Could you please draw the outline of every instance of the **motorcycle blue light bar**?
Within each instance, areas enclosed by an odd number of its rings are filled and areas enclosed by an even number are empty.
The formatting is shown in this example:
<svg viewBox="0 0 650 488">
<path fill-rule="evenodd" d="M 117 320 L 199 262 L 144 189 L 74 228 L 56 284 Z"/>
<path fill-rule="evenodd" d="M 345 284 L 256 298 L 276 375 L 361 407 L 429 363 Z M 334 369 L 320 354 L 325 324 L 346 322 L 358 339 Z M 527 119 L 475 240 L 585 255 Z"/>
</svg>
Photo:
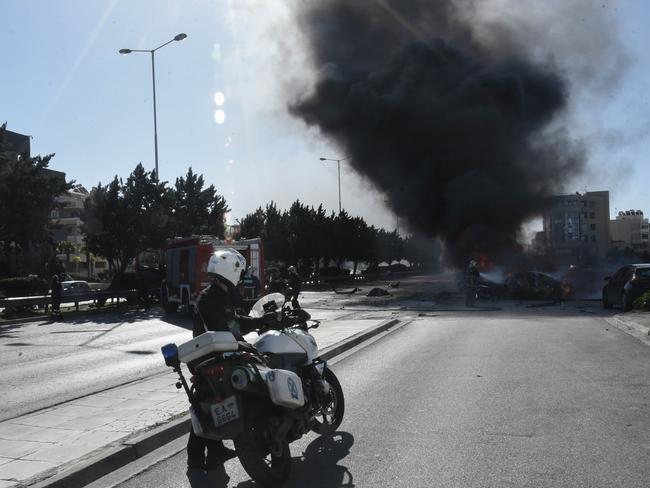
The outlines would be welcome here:
<svg viewBox="0 0 650 488">
<path fill-rule="evenodd" d="M 171 344 L 164 345 L 161 349 L 162 354 L 165 360 L 166 366 L 174 366 L 178 361 L 178 348 L 176 344 L 170 343 Z"/>
</svg>

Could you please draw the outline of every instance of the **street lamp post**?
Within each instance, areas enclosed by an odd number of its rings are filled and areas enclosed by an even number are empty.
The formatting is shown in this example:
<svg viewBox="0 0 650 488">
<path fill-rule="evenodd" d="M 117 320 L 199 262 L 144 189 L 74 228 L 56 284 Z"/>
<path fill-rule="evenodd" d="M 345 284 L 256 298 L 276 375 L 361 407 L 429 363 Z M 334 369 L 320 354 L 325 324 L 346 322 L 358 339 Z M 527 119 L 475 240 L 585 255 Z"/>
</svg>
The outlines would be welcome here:
<svg viewBox="0 0 650 488">
<path fill-rule="evenodd" d="M 153 96 L 154 135 L 155 163 L 156 178 L 159 180 L 158 150 L 157 127 L 156 91 L 155 88 L 155 58 L 154 53 L 163 47 L 175 41 L 181 41 L 188 37 L 185 33 L 180 33 L 172 39 L 157 47 L 151 50 L 131 49 L 120 49 L 119 53 L 123 55 L 127 55 L 134 52 L 151 53 L 152 80 Z"/>
<path fill-rule="evenodd" d="M 340 162 L 345 160 L 349 158 L 345 157 L 340 159 L 336 159 L 320 157 L 319 159 L 322 161 L 330 161 L 337 162 L 338 170 L 338 188 L 339 210 L 339 214 L 340 214 L 342 210 L 341 201 L 341 187 L 340 166 Z"/>
</svg>

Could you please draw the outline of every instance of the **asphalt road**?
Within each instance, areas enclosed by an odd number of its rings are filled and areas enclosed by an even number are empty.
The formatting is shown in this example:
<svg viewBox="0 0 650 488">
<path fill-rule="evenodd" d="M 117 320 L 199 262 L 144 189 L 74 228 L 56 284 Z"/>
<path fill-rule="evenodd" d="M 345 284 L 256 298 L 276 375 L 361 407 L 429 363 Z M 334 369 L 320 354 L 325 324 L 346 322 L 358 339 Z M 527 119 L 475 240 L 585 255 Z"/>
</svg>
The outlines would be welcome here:
<svg viewBox="0 0 650 488">
<path fill-rule="evenodd" d="M 121 311 L 60 322 L 43 322 L 1 326 L 0 331 L 0 395 L 3 399 L 0 411 L 0 420 L 11 418 L 65 401 L 151 375 L 166 369 L 160 355 L 160 346 L 170 342 L 180 342 L 191 338 L 191 321 L 187 318 L 174 316 L 175 323 L 165 322 L 159 312 Z"/>
<path fill-rule="evenodd" d="M 191 338 L 192 320 L 181 314 L 165 315 L 157 308 L 148 312 L 133 310 L 121 310 L 52 322 L 39 322 L 0 326 L 0 396 L 3 400 L 0 410 L 0 421 L 22 415 L 66 401 L 168 370 L 164 365 L 160 352 L 161 346 L 171 342 L 181 343 Z M 312 311 L 314 318 L 325 320 L 346 316 L 347 312 L 329 308 L 332 294 L 313 292 L 304 297 L 304 303 L 309 305 L 317 300 L 324 307 Z M 382 317 L 388 313 L 380 309 L 374 313 L 365 313 L 369 318 Z"/>
<path fill-rule="evenodd" d="M 346 416 L 339 433 L 332 438 L 308 436 L 292 444 L 293 470 L 288 487 L 328 488 L 397 486 L 402 487 L 647 487 L 650 476 L 650 379 L 648 375 L 650 348 L 596 316 L 566 309 L 522 309 L 491 313 L 451 314 L 422 317 L 334 364 L 346 394 Z M 231 486 L 250 488 L 255 487 L 235 459 L 224 466 L 230 479 L 227 484 L 220 475 L 185 471 L 185 452 L 180 452 L 118 485 L 122 488 L 206 487 Z"/>
</svg>

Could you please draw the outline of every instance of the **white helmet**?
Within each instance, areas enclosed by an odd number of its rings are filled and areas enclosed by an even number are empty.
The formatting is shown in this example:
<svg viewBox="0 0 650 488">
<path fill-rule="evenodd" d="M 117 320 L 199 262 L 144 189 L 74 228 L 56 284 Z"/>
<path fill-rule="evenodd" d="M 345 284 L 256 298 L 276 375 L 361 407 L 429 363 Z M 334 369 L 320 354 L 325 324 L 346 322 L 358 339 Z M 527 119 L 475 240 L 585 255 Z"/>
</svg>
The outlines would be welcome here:
<svg viewBox="0 0 650 488">
<path fill-rule="evenodd" d="M 239 283 L 246 269 L 246 260 L 239 252 L 231 248 L 217 250 L 210 258 L 207 267 L 207 273 L 210 275 L 215 275 L 235 286 Z"/>
</svg>

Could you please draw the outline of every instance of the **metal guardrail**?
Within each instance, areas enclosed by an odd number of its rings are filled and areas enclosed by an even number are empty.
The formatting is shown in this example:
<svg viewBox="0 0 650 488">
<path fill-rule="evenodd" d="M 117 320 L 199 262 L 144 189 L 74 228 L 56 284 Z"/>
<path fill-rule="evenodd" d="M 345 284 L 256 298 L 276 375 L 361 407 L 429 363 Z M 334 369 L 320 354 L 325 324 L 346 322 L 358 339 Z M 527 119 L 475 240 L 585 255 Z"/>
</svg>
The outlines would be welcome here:
<svg viewBox="0 0 650 488">
<path fill-rule="evenodd" d="M 74 303 L 78 312 L 80 302 L 87 302 L 91 301 L 96 303 L 101 300 L 105 301 L 123 298 L 138 298 L 139 293 L 136 289 L 130 290 L 104 291 L 96 291 L 74 294 L 63 294 L 60 303 L 65 304 Z M 51 305 L 52 301 L 51 295 L 39 295 L 41 296 L 17 297 L 13 297 L 0 299 L 0 308 L 27 307 L 40 306 L 46 309 Z M 152 295 L 152 290 L 148 290 L 148 296 Z M 156 288 L 155 293 L 160 292 Z"/>
</svg>

